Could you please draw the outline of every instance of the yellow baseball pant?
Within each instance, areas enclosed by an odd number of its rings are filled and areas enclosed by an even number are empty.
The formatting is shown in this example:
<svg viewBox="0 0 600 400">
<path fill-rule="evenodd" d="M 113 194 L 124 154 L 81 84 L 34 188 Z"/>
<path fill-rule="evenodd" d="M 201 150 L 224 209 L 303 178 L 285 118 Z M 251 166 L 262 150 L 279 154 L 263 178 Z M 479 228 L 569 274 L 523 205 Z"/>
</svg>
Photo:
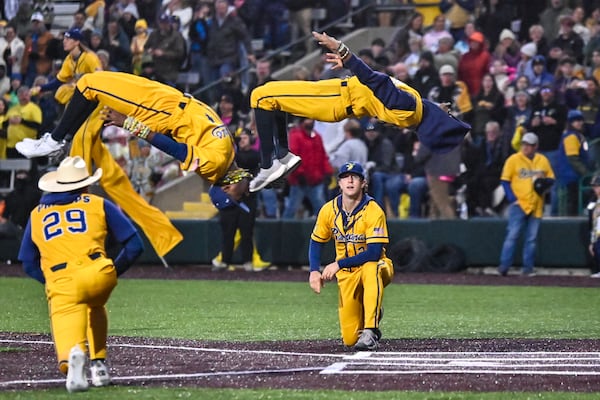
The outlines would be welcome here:
<svg viewBox="0 0 600 400">
<path fill-rule="evenodd" d="M 352 346 L 356 344 L 362 330 L 370 328 L 378 330 L 384 287 L 382 276 L 383 263 L 374 261 L 366 263 L 362 266 L 339 270 L 336 275 L 339 289 L 339 299 L 338 310 L 340 326 L 343 343 L 347 346 Z"/>
<path fill-rule="evenodd" d="M 46 283 L 46 294 L 48 300 L 52 334 L 60 371 L 66 374 L 68 367 L 68 359 L 71 348 L 77 344 L 85 352 L 89 346 L 90 359 L 106 358 L 106 345 L 108 324 L 105 306 L 113 289 L 117 284 L 116 271 L 110 259 L 101 258 L 89 264 L 83 264 L 69 263 L 68 267 L 54 272 L 45 273 Z"/>
</svg>

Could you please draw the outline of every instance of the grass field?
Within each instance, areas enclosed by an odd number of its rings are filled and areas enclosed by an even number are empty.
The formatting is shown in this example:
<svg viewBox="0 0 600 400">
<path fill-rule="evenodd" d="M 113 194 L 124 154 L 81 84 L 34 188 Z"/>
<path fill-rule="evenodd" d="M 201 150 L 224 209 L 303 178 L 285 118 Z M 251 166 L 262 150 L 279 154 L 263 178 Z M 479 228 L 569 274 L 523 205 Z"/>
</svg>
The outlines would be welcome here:
<svg viewBox="0 0 600 400">
<path fill-rule="evenodd" d="M 220 281 L 167 281 L 122 279 L 109 302 L 110 335 L 208 340 L 249 341 L 335 339 L 339 337 L 337 318 L 337 291 L 334 284 L 328 285 L 320 296 L 313 294 L 306 283 Z M 525 286 L 470 286 L 393 284 L 388 288 L 384 302 L 386 315 L 381 327 L 386 339 L 427 338 L 501 338 L 596 339 L 600 337 L 600 320 L 597 316 L 600 305 L 600 297 L 596 288 L 568 288 Z M 550 393 L 484 393 L 348 392 L 328 391 L 178 389 L 117 387 L 88 391 L 85 398 L 95 399 L 108 398 L 164 399 L 175 398 L 238 399 L 356 399 L 360 398 L 379 399 L 596 399 L 600 394 Z M 0 278 L 0 332 L 49 333 L 47 307 L 42 285 L 30 279 L 18 278 Z M 25 392 L 0 392 L 0 399 L 72 398 L 65 390 L 53 389 Z"/>
</svg>

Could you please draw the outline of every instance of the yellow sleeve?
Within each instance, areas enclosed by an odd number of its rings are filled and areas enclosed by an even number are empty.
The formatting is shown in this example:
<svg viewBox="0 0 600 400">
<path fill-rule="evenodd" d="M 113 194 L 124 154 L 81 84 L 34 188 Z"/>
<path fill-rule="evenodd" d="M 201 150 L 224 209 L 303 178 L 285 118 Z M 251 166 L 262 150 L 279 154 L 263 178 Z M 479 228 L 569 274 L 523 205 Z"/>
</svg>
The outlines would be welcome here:
<svg viewBox="0 0 600 400">
<path fill-rule="evenodd" d="M 317 242 L 324 243 L 328 242 L 331 238 L 331 228 L 333 221 L 334 217 L 333 204 L 334 200 L 327 202 L 321 209 L 318 214 L 313 231 L 311 235 L 311 239 Z"/>
<path fill-rule="evenodd" d="M 72 80 L 75 76 L 75 72 L 73 63 L 72 59 L 70 55 L 68 55 L 65 59 L 61 67 L 61 68 L 56 77 L 59 80 L 64 83 L 66 83 Z"/>
<path fill-rule="evenodd" d="M 525 132 L 525 128 L 523 126 L 519 125 L 515 130 L 513 136 L 511 140 L 511 146 L 514 150 L 518 152 L 520 149 L 522 137 Z"/>
<path fill-rule="evenodd" d="M 515 157 L 511 156 L 506 160 L 506 161 L 503 167 L 500 180 L 508 181 L 510 182 L 512 178 L 515 160 Z"/>
</svg>

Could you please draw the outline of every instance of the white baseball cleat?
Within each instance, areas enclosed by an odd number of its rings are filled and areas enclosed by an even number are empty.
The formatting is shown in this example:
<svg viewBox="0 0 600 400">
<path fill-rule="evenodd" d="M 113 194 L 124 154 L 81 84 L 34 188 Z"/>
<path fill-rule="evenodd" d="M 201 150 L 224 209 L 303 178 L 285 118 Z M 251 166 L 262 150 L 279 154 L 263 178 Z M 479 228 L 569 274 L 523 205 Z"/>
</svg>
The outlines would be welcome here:
<svg viewBox="0 0 600 400">
<path fill-rule="evenodd" d="M 282 177 L 286 173 L 287 169 L 286 166 L 276 159 L 273 163 L 271 167 L 266 169 L 262 168 L 256 177 L 250 182 L 249 191 L 252 192 L 256 192 L 262 189 L 268 185 Z"/>
<path fill-rule="evenodd" d="M 64 146 L 64 143 L 54 140 L 49 132 L 46 132 L 40 139 L 36 140 L 30 140 L 18 142 L 15 146 L 16 150 L 23 155 L 28 158 L 40 157 L 49 155 L 58 151 Z"/>
<path fill-rule="evenodd" d="M 110 377 L 108 372 L 108 368 L 103 360 L 98 359 L 91 361 L 90 370 L 91 380 L 92 386 L 99 387 L 106 386 L 110 384 Z"/>
<path fill-rule="evenodd" d="M 87 358 L 84 352 L 76 345 L 71 350 L 69 354 L 68 365 L 68 370 L 66 382 L 66 388 L 70 393 L 77 392 L 88 391 L 89 385 L 85 372 L 85 369 Z"/>
</svg>

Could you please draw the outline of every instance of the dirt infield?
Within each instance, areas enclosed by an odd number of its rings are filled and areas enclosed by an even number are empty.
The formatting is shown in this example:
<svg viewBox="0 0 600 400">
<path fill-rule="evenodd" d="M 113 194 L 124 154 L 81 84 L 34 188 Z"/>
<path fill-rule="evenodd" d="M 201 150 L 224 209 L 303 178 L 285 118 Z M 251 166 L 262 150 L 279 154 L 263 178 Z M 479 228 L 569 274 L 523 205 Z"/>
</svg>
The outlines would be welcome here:
<svg viewBox="0 0 600 400">
<path fill-rule="evenodd" d="M 224 342 L 118 337 L 109 338 L 111 359 L 109 364 L 114 384 L 128 386 L 171 386 L 175 387 L 333 389 L 350 390 L 481 391 L 525 391 L 536 392 L 557 391 L 600 392 L 600 340 L 518 340 L 514 339 L 474 340 L 433 339 L 429 340 L 383 340 L 378 352 L 355 352 L 344 348 L 338 340 L 314 341 Z M 11 350 L 2 352 L 2 364 L 12 368 L 0 368 L 0 390 L 22 390 L 27 388 L 64 387 L 64 378 L 57 372 L 50 336 L 0 332 L 0 347 Z M 545 276 L 527 277 L 513 276 L 505 277 L 464 274 L 409 274 L 396 276 L 395 283 L 419 283 L 501 285 L 543 285 L 585 287 L 598 286 L 600 282 L 586 277 Z M 237 271 L 214 273 L 208 267 L 190 266 L 174 266 L 170 269 L 156 266 L 133 267 L 127 274 L 126 278 L 269 280 L 306 281 L 308 273 L 299 269 L 267 271 L 260 273 Z M 0 276 L 23 276 L 19 266 L 0 266 Z"/>
</svg>

